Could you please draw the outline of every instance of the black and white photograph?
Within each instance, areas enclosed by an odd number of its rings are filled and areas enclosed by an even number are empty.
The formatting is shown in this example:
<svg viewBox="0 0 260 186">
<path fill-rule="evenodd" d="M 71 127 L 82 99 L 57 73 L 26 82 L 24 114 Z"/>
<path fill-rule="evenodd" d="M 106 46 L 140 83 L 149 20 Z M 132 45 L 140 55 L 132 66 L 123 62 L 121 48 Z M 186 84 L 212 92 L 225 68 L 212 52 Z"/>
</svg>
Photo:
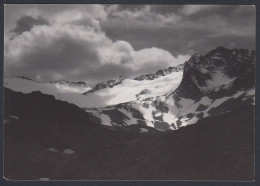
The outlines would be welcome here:
<svg viewBox="0 0 260 186">
<path fill-rule="evenodd" d="M 4 58 L 3 77 L 4 93 L 3 150 L 3 175 L 6 180 L 70 181 L 83 180 L 95 181 L 116 180 L 203 181 L 255 181 L 255 115 L 256 7 L 252 5 L 206 5 L 113 4 L 4 4 Z"/>
</svg>

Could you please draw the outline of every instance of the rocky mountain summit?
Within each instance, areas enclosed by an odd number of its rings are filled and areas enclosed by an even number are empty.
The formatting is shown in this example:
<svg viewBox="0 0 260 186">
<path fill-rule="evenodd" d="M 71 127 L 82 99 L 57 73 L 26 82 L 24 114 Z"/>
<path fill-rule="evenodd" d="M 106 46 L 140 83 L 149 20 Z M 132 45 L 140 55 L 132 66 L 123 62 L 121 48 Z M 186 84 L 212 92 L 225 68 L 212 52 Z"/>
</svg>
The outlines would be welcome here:
<svg viewBox="0 0 260 186">
<path fill-rule="evenodd" d="M 73 82 L 67 81 L 52 81 L 54 82 L 50 82 L 50 84 L 56 84 L 69 86 L 76 87 L 87 88 L 91 88 L 91 86 L 82 81 L 71 81 Z"/>
<path fill-rule="evenodd" d="M 184 64 L 183 77 L 182 81 L 176 92 L 184 97 L 189 97 L 198 98 L 204 95 L 214 95 L 220 97 L 224 94 L 231 94 L 237 91 L 249 89 L 254 87 L 255 83 L 255 52 L 244 49 L 234 49 L 230 50 L 222 47 L 218 47 L 210 52 L 204 56 L 195 54 Z"/>
<path fill-rule="evenodd" d="M 145 80 L 153 80 L 162 76 L 164 76 L 173 72 L 178 72 L 183 70 L 183 64 L 179 64 L 181 65 L 177 65 L 176 67 L 170 67 L 166 69 L 157 71 L 157 72 L 153 74 L 153 73 L 148 74 L 139 76 L 134 78 L 134 80 L 142 81 Z"/>
</svg>

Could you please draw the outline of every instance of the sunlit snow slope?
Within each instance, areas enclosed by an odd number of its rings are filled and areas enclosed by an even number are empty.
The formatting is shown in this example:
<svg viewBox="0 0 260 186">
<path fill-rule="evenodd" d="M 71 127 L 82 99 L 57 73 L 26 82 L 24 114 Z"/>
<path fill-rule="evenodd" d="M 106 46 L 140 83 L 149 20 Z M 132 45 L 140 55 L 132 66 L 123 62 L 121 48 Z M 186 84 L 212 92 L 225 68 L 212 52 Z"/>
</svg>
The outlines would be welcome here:
<svg viewBox="0 0 260 186">
<path fill-rule="evenodd" d="M 46 94 L 54 95 L 56 99 L 66 101 L 70 103 L 76 104 L 77 106 L 87 108 L 104 107 L 137 100 L 138 95 L 141 91 L 146 89 L 150 91 L 150 96 L 158 96 L 172 91 L 176 89 L 180 83 L 182 78 L 182 71 L 177 72 L 173 72 L 171 73 L 153 80 L 146 80 L 140 81 L 129 79 L 123 80 L 121 84 L 117 85 L 112 88 L 109 87 L 95 91 L 86 95 L 81 94 L 91 89 L 90 87 L 84 87 L 72 86 L 55 83 L 41 83 L 33 81 L 27 79 L 15 78 L 4 78 L 4 86 L 18 92 L 29 93 L 33 91 L 40 91 Z"/>
<path fill-rule="evenodd" d="M 92 108 L 95 107 L 104 107 L 118 104 L 137 100 L 139 93 L 144 90 L 149 90 L 149 97 L 159 96 L 175 90 L 181 82 L 182 78 L 182 71 L 178 72 L 173 72 L 165 76 L 162 76 L 156 79 L 152 80 L 146 80 L 140 81 L 129 79 L 125 79 L 121 84 L 117 85 L 112 88 L 107 88 L 98 90 L 92 93 L 85 95 L 85 97 L 82 101 L 79 106 L 82 107 Z"/>
</svg>

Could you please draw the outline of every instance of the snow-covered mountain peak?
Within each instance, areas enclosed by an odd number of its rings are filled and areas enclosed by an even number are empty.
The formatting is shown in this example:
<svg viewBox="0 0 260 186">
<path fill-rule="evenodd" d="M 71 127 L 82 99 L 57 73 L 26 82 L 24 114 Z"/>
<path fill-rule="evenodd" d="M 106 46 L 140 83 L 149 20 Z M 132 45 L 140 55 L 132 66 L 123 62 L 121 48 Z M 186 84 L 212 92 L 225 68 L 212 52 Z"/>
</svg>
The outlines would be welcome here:
<svg viewBox="0 0 260 186">
<path fill-rule="evenodd" d="M 242 82 L 249 82 L 248 87 L 252 87 L 254 76 L 254 51 L 250 52 L 244 49 L 228 49 L 221 47 L 219 47 L 207 53 L 205 56 L 199 55 L 195 55 L 190 58 L 184 65 L 184 70 L 183 79 L 179 89 L 182 92 L 179 94 L 185 95 L 189 98 L 189 94 L 193 94 L 193 96 L 199 95 L 207 93 L 217 92 L 223 90 L 228 90 L 231 86 L 238 88 Z"/>
<path fill-rule="evenodd" d="M 224 114 L 241 107 L 254 104 L 254 61 L 253 52 L 250 53 L 242 49 L 235 49 L 231 50 L 220 47 L 203 56 L 195 54 L 185 63 L 181 82 L 177 85 L 173 83 L 174 78 L 168 81 L 167 84 L 172 86 L 174 84 L 175 88 L 169 89 L 162 94 L 154 94 L 152 87 L 156 86 L 155 81 L 160 80 L 160 85 L 162 85 L 164 79 L 181 72 L 172 73 L 165 76 L 163 74 L 164 71 L 160 71 L 161 76 L 157 78 L 144 80 L 140 79 L 139 82 L 152 82 L 154 86 L 144 88 L 136 94 L 137 100 L 108 107 L 97 110 L 93 114 L 101 117 L 101 123 L 112 126 L 117 125 L 122 126 L 135 124 L 144 125 L 155 128 L 158 130 L 175 130 L 181 127 L 195 123 L 204 118 Z M 158 86 L 161 92 L 166 87 L 162 86 Z M 103 122 L 102 118 L 105 118 Z"/>
<path fill-rule="evenodd" d="M 205 55 L 194 54 L 184 65 L 184 71 L 187 71 L 191 69 L 198 69 L 202 67 L 211 67 L 211 69 L 218 68 L 229 67 L 233 67 L 241 63 L 246 63 L 251 64 L 249 63 L 254 63 L 255 59 L 255 51 L 250 51 L 246 49 L 227 49 L 223 47 L 219 47 L 209 52 Z"/>
</svg>

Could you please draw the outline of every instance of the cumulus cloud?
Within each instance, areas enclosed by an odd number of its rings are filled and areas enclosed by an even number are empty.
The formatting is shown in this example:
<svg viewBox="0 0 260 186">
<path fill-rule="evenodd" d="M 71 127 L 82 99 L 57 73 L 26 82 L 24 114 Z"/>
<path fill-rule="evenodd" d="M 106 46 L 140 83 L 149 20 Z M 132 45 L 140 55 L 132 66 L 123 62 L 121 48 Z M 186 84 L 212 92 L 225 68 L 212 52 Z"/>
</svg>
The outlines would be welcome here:
<svg viewBox="0 0 260 186">
<path fill-rule="evenodd" d="M 102 30 L 100 26 L 100 21 L 106 19 L 106 15 L 100 16 L 87 12 L 80 12 L 71 10 L 67 10 L 48 18 L 48 24 L 36 24 L 32 27 L 28 28 L 18 36 L 5 41 L 5 75 L 10 76 L 23 75 L 43 81 L 64 80 L 84 80 L 95 83 L 99 81 L 103 81 L 121 75 L 131 76 L 132 77 L 141 73 L 148 73 L 163 68 L 176 65 L 184 62 L 188 59 L 189 55 L 182 55 L 175 57 L 167 51 L 155 47 L 151 48 L 147 48 L 140 50 L 135 50 L 129 42 L 119 40 L 115 41 L 111 40 Z"/>
<path fill-rule="evenodd" d="M 204 54 L 218 46 L 254 49 L 255 43 L 255 8 L 251 6 L 243 6 L 201 5 L 179 5 L 175 6 L 165 5 L 6 5 L 5 10 L 5 52 L 4 57 L 5 75 L 9 76 L 22 75 L 45 81 L 54 80 L 84 80 L 95 83 L 123 75 L 130 77 L 152 72 L 185 62 L 193 52 Z"/>
<path fill-rule="evenodd" d="M 38 25 L 47 25 L 49 24 L 47 20 L 40 17 L 38 18 L 34 18 L 30 16 L 25 16 L 27 15 L 23 16 L 17 21 L 16 27 L 12 30 L 10 31 L 16 33 L 16 34 L 20 34 L 26 31 L 30 31 L 33 27 L 33 26 Z"/>
<path fill-rule="evenodd" d="M 107 64 L 112 62 L 113 63 L 117 65 L 121 65 L 129 69 L 137 71 L 143 71 L 140 69 L 144 69 L 148 68 L 149 69 L 155 67 L 159 67 L 163 68 L 167 67 L 171 65 L 177 65 L 185 62 L 191 56 L 187 55 L 180 55 L 176 57 L 175 57 L 167 51 L 155 47 L 151 48 L 148 48 L 140 50 L 134 50 L 132 46 L 127 42 L 123 41 L 117 41 L 110 46 L 105 48 L 103 48 L 102 53 L 105 55 L 101 55 L 102 59 L 101 62 Z"/>
</svg>

